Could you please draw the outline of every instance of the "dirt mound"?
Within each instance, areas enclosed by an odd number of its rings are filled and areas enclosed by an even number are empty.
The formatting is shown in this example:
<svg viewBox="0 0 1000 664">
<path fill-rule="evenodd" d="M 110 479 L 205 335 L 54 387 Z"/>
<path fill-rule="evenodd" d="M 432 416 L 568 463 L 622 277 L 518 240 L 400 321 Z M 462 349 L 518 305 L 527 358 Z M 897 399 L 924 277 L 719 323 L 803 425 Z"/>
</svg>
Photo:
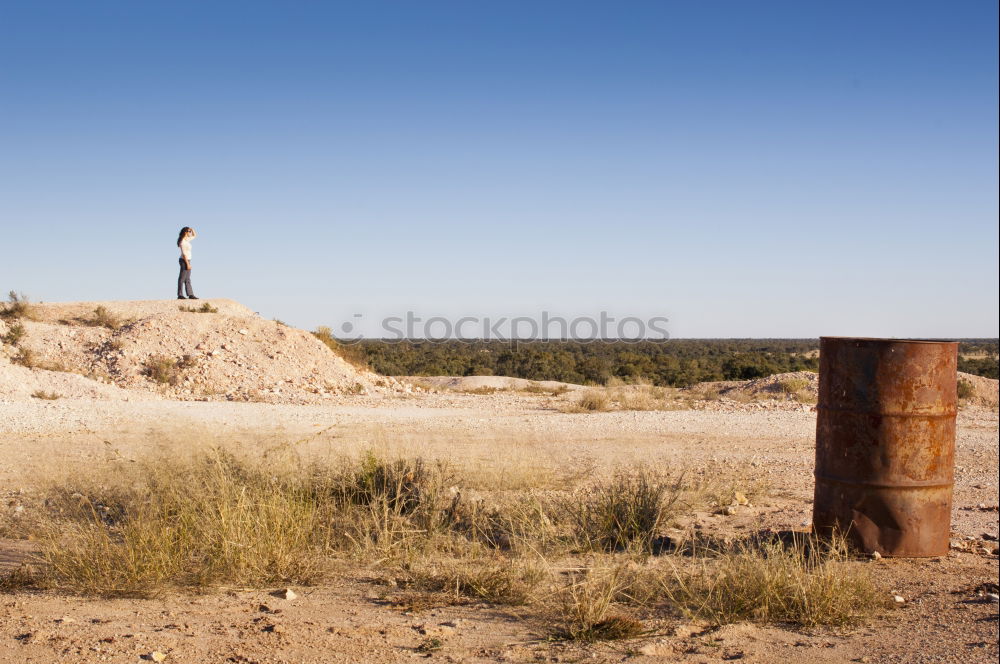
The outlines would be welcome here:
<svg viewBox="0 0 1000 664">
<path fill-rule="evenodd" d="M 800 371 L 773 375 L 744 382 L 731 389 L 737 390 L 754 397 L 764 397 L 772 395 L 776 398 L 782 398 L 787 395 L 807 395 L 815 398 L 818 394 L 819 377 L 816 372 L 806 371 Z"/>
<path fill-rule="evenodd" d="M 972 395 L 966 399 L 967 401 L 974 404 L 992 408 L 997 408 L 1000 403 L 1000 396 L 998 386 L 1000 386 L 1000 381 L 972 374 L 968 374 L 963 372 L 958 372 L 958 379 L 960 383 L 964 381 L 972 385 Z"/>
<path fill-rule="evenodd" d="M 399 382 L 352 366 L 308 332 L 262 318 L 239 303 L 228 300 L 204 300 L 190 302 L 162 301 L 69 303 L 33 305 L 32 320 L 22 320 L 26 333 L 19 346 L 30 351 L 32 364 L 39 368 L 73 372 L 126 389 L 153 392 L 174 399 L 260 401 L 275 403 L 317 403 L 333 394 L 362 394 L 405 389 Z"/>
<path fill-rule="evenodd" d="M 818 396 L 819 374 L 814 372 L 801 371 L 774 375 L 744 382 L 734 382 L 730 381 L 708 384 L 714 386 L 722 396 L 741 396 L 762 399 L 772 398 L 781 400 L 793 396 L 801 400 L 815 400 Z M 971 384 L 972 395 L 964 399 L 965 403 L 994 408 L 998 406 L 998 381 L 980 376 L 958 372 L 958 380 Z"/>
</svg>

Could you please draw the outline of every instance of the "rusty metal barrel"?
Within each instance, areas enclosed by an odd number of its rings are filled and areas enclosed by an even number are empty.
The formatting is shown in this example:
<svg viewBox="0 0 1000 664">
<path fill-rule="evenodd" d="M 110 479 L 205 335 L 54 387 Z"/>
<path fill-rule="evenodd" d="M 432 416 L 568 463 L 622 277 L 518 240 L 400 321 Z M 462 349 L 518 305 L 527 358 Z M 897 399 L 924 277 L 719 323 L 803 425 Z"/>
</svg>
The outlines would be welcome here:
<svg viewBox="0 0 1000 664">
<path fill-rule="evenodd" d="M 926 557 L 947 555 L 949 545 L 954 467 L 954 450 L 957 397 L 957 342 L 887 339 L 821 337 L 813 523 L 816 533 L 844 532 L 852 543 L 866 552 L 898 557 Z"/>
</svg>

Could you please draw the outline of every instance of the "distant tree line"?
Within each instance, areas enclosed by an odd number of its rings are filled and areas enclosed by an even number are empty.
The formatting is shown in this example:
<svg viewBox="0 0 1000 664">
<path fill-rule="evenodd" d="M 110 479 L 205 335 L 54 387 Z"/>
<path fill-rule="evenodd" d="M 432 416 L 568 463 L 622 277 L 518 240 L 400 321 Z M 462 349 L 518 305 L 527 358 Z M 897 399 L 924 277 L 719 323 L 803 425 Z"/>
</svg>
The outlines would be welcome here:
<svg viewBox="0 0 1000 664">
<path fill-rule="evenodd" d="M 994 379 L 998 379 L 1000 364 L 998 352 L 998 340 L 969 340 L 960 343 L 959 350 L 958 371 L 983 376 Z"/>
<path fill-rule="evenodd" d="M 655 385 L 681 387 L 701 382 L 723 380 L 747 380 L 785 372 L 818 369 L 819 339 L 729 339 L 707 340 L 680 339 L 642 342 L 608 341 L 587 342 L 555 340 L 523 341 L 450 340 L 444 341 L 412 340 L 403 341 L 370 339 L 349 343 L 339 343 L 326 328 L 321 328 L 315 335 L 351 361 L 385 375 L 451 375 L 455 376 L 498 375 L 538 380 L 552 380 L 585 384 L 603 384 L 613 377 L 628 382 L 647 381 Z M 968 340 L 961 343 L 960 354 L 978 356 L 971 359 L 959 359 L 959 370 L 997 378 L 997 340 Z"/>
</svg>

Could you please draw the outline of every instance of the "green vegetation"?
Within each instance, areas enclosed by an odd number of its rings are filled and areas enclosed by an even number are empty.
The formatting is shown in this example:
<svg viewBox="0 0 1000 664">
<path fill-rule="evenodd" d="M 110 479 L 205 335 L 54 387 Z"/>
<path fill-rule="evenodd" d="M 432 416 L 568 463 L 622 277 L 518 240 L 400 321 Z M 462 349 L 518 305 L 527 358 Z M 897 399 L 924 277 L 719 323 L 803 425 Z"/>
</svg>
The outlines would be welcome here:
<svg viewBox="0 0 1000 664">
<path fill-rule="evenodd" d="M 582 384 L 605 384 L 611 379 L 631 383 L 645 382 L 659 387 L 684 387 L 703 382 L 727 380 L 748 380 L 780 373 L 818 370 L 819 341 L 815 339 L 723 339 L 703 340 L 685 339 L 640 342 L 606 341 L 585 342 L 554 340 L 518 342 L 471 340 L 430 341 L 424 340 L 399 341 L 370 339 L 349 343 L 338 342 L 329 328 L 322 327 L 313 334 L 353 364 L 387 375 L 429 376 L 438 375 L 463 376 L 498 375 L 537 380 L 551 380 Z M 960 343 L 959 371 L 997 378 L 997 340 L 965 340 Z"/>
<path fill-rule="evenodd" d="M 551 340 L 513 343 L 500 341 L 458 341 L 433 342 L 420 340 L 397 342 L 381 340 L 364 340 L 351 344 L 340 344 L 330 336 L 326 340 L 318 331 L 316 335 L 340 352 L 346 351 L 355 359 L 385 375 L 500 375 L 536 380 L 551 380 L 583 384 L 605 384 L 610 378 L 632 383 L 644 381 L 656 386 L 686 386 L 701 382 L 721 380 L 746 380 L 779 373 L 818 369 L 816 340 L 675 340 L 632 343 L 617 341 L 576 342 Z"/>
</svg>

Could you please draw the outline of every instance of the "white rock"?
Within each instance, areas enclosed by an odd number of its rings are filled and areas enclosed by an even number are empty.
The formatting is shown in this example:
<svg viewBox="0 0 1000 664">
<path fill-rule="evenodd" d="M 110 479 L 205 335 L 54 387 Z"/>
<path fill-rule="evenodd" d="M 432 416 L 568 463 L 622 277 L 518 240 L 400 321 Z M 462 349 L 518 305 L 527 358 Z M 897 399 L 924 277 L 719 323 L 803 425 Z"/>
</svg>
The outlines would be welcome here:
<svg viewBox="0 0 1000 664">
<path fill-rule="evenodd" d="M 905 603 L 906 600 L 901 596 L 897 594 L 893 594 L 893 601 L 897 604 L 901 604 Z"/>
</svg>

